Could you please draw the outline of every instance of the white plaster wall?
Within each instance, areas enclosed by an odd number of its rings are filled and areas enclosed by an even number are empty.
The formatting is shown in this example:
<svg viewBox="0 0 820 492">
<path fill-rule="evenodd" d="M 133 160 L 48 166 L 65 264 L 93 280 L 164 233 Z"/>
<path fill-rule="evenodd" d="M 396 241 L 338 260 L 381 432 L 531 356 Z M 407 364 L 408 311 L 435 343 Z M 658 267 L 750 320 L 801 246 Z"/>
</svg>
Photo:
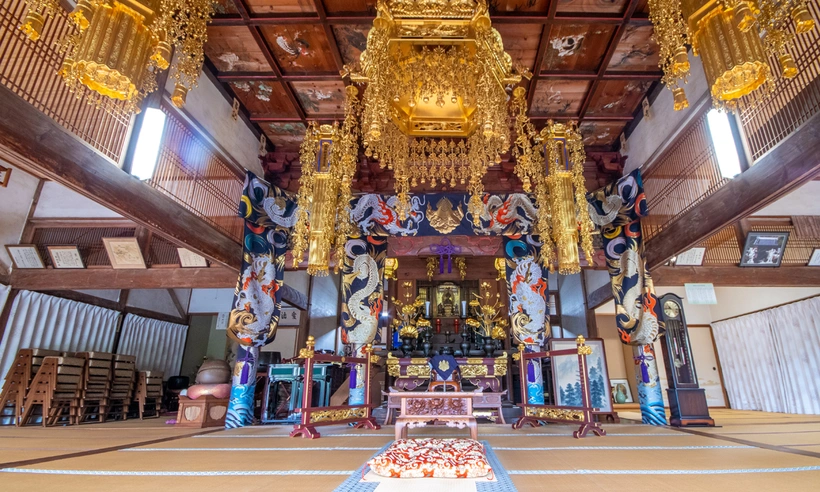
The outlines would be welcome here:
<svg viewBox="0 0 820 492">
<path fill-rule="evenodd" d="M 302 293 L 307 296 L 309 289 L 309 282 L 310 276 L 308 275 L 306 270 L 296 270 L 294 271 L 285 271 L 283 280 L 285 284 Z"/>
<path fill-rule="evenodd" d="M 143 309 L 176 317 L 180 317 L 180 314 L 176 308 L 167 290 L 165 289 L 136 289 L 129 292 L 127 306 Z"/>
<path fill-rule="evenodd" d="M 226 289 L 192 289 L 189 307 L 189 314 L 202 313 L 206 313 L 211 314 L 231 311 L 234 293 L 234 289 L 224 288 Z"/>
<path fill-rule="evenodd" d="M 777 288 L 757 287 L 715 287 L 718 304 L 710 306 L 712 322 L 769 308 L 798 300 L 820 295 L 820 287 L 781 287 Z"/>
<path fill-rule="evenodd" d="M 709 97 L 708 88 L 700 58 L 693 56 L 690 52 L 689 57 L 691 67 L 689 81 L 684 87 L 689 103 L 689 108 L 674 112 L 672 92 L 664 88 L 660 93 L 651 106 L 651 118 L 641 120 L 635 128 L 627 140 L 627 150 L 621 153 L 629 156 L 625 165 L 624 174 L 643 166 L 649 162 L 655 154 L 662 150 L 661 146 L 672 141 L 672 135 L 681 128 L 701 101 Z"/>
<path fill-rule="evenodd" d="M 46 181 L 43 186 L 37 206 L 34 213 L 34 217 L 39 218 L 119 218 L 123 216 L 53 181 Z"/>
<path fill-rule="evenodd" d="M 0 284 L 0 312 L 2 312 L 5 306 L 10 291 L 10 287 L 4 284 Z M 1 329 L 5 327 L 0 327 Z"/>
<path fill-rule="evenodd" d="M 768 206 L 752 214 L 754 216 L 783 216 L 806 215 L 816 216 L 820 215 L 820 202 L 817 198 L 820 194 L 820 181 L 810 181 Z"/>
<path fill-rule="evenodd" d="M 587 336 L 586 311 L 586 305 L 581 280 L 581 273 L 571 275 L 558 275 L 558 289 L 560 298 L 561 321 L 565 338 L 573 338 L 579 335 Z"/>
<path fill-rule="evenodd" d="M 107 300 L 116 302 L 119 300 L 120 290 L 112 289 L 108 290 L 75 290 L 77 292 L 88 295 Z"/>
<path fill-rule="evenodd" d="M 587 292 L 590 293 L 610 283 L 610 278 L 607 270 L 583 270 L 585 277 L 585 283 Z"/>
<path fill-rule="evenodd" d="M 13 169 L 7 187 L 0 188 L 0 237 L 0 263 L 5 271 L 11 271 L 12 261 L 3 245 L 10 245 L 19 244 L 21 235 L 24 228 L 39 179 L 1 160 L 3 166 Z"/>
<path fill-rule="evenodd" d="M 257 155 L 258 149 L 258 140 L 241 118 L 234 121 L 231 117 L 232 107 L 206 75 L 201 74 L 196 88 L 189 92 L 183 109 L 223 148 L 241 165 L 262 177 L 264 175 Z M 173 92 L 174 83 L 173 78 L 169 77 L 166 90 L 169 94 Z"/>
<path fill-rule="evenodd" d="M 317 349 L 324 349 L 335 350 L 338 322 L 340 295 L 339 285 L 340 281 L 340 274 L 331 274 L 324 277 L 314 277 L 311 295 L 309 318 L 309 334 L 315 336 Z"/>
</svg>

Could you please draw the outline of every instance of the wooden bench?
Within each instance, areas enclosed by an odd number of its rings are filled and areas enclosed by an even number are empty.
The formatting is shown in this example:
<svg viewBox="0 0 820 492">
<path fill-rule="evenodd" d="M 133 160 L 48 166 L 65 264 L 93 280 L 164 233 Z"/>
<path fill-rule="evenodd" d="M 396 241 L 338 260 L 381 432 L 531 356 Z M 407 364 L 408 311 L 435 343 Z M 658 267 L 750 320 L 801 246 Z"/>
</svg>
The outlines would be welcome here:
<svg viewBox="0 0 820 492">
<path fill-rule="evenodd" d="M 43 362 L 31 383 L 24 402 L 24 411 L 20 420 L 21 425 L 25 425 L 33 415 L 34 408 L 39 405 L 42 409 L 42 426 L 57 424 L 61 419 L 66 418 L 68 424 L 79 424 L 79 417 L 80 401 L 84 377 L 85 363 L 84 359 L 73 357 L 50 357 L 44 357 Z"/>
<path fill-rule="evenodd" d="M 20 349 L 12 365 L 7 372 L 3 389 L 0 393 L 0 419 L 12 418 L 15 425 L 20 426 L 20 418 L 23 412 L 24 401 L 32 381 L 46 356 L 58 356 L 59 352 L 51 350 L 39 349 Z"/>
<path fill-rule="evenodd" d="M 134 393 L 136 373 L 136 357 L 128 355 L 114 354 L 111 376 L 111 388 L 109 393 L 108 412 L 107 418 L 127 420 L 127 415 Z"/>
<path fill-rule="evenodd" d="M 473 393 L 467 392 L 403 392 L 398 394 L 401 401 L 401 415 L 396 418 L 395 431 L 395 440 L 407 438 L 408 428 L 423 427 L 431 423 L 442 423 L 448 427 L 469 428 L 471 438 L 477 441 L 477 423 L 473 414 Z"/>
<path fill-rule="evenodd" d="M 493 415 L 489 418 L 496 423 L 502 424 L 506 424 L 502 411 L 502 399 L 507 393 L 507 389 L 502 392 L 473 392 L 472 406 L 473 410 L 481 410 L 483 409 L 490 410 Z M 394 411 L 401 410 L 401 398 L 398 396 L 405 392 L 386 392 L 382 391 L 382 395 L 387 397 L 387 410 L 384 422 L 384 425 L 388 425 L 392 422 L 394 415 Z"/>
</svg>

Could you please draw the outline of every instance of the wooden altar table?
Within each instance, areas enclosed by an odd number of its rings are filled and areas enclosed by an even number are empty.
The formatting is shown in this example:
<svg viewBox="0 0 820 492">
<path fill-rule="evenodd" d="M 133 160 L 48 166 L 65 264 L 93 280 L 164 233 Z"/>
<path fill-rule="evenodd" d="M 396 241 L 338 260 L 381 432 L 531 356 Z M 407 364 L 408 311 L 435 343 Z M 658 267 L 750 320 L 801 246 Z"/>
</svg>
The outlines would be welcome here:
<svg viewBox="0 0 820 492">
<path fill-rule="evenodd" d="M 489 418 L 500 424 L 506 424 L 502 411 L 502 398 L 507 394 L 507 390 L 499 393 L 493 392 L 468 392 L 472 395 L 472 406 L 474 410 L 478 410 L 483 409 L 491 411 L 497 415 Z M 404 392 L 386 392 L 382 391 L 382 395 L 387 398 L 387 409 L 383 425 L 390 424 L 394 416 L 395 411 L 401 409 L 401 399 L 400 395 Z M 440 392 L 435 394 L 441 394 Z"/>
<path fill-rule="evenodd" d="M 395 439 L 406 439 L 408 428 L 415 427 L 424 427 L 430 422 L 440 422 L 450 427 L 469 428 L 471 438 L 477 441 L 477 423 L 472 414 L 474 393 L 468 392 L 400 392 L 402 393 L 393 393 L 401 398 L 401 416 L 397 417 L 395 428 Z"/>
</svg>

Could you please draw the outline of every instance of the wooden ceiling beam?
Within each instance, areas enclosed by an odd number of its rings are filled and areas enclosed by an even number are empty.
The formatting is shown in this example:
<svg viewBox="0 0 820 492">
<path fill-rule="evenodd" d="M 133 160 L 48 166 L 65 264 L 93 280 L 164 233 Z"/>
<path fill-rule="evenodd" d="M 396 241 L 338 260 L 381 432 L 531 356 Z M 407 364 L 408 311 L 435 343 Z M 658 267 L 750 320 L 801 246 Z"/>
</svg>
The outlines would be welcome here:
<svg viewBox="0 0 820 492">
<path fill-rule="evenodd" d="M 307 74 L 295 74 L 278 76 L 273 72 L 222 72 L 216 77 L 220 81 L 252 80 L 263 81 L 284 81 L 307 82 L 330 81 L 339 81 L 340 77 L 338 72 L 334 72 Z"/>
<path fill-rule="evenodd" d="M 692 247 L 715 233 L 773 202 L 820 174 L 820 114 L 816 114 L 758 160 L 753 166 L 707 197 L 696 206 L 686 212 L 656 235 L 646 242 L 646 261 L 650 269 L 660 266 L 673 256 Z"/>
<path fill-rule="evenodd" d="M 344 64 L 334 33 L 331 26 L 327 20 L 327 14 L 324 5 L 323 0 L 314 0 L 314 5 L 317 13 L 322 24 L 323 29 L 330 44 L 331 52 L 332 55 L 338 70 L 341 70 Z"/>
<path fill-rule="evenodd" d="M 726 266 L 714 267 L 674 267 L 662 266 L 652 271 L 653 282 L 655 286 L 680 286 L 686 283 L 710 283 L 716 286 L 760 287 L 813 287 L 820 286 L 820 267 L 798 266 L 782 266 L 778 268 Z"/>
<path fill-rule="evenodd" d="M 192 250 L 216 262 L 238 271 L 241 265 L 241 248 L 237 243 L 164 194 L 123 171 L 107 158 L 5 87 L 0 87 L 0 114 L 15 116 L 0 119 L 0 156 L 12 164 L 20 166 L 38 176 L 52 180 L 154 231 L 174 243 Z"/>
</svg>

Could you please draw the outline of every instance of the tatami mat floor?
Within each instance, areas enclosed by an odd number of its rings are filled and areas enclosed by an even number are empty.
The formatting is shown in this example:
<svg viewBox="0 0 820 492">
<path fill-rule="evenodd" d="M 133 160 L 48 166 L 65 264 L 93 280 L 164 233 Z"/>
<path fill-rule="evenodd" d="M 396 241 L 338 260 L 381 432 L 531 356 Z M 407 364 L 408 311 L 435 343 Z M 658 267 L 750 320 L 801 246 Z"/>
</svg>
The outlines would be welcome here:
<svg viewBox="0 0 820 492">
<path fill-rule="evenodd" d="M 289 439 L 287 426 L 253 427 L 228 431 L 173 428 L 156 419 L 58 428 L 0 428 L 0 490 L 75 491 L 224 491 L 332 491 L 392 438 L 392 426 L 373 432 L 336 425 L 322 428 L 321 440 Z M 628 491 L 661 490 L 712 491 L 820 491 L 820 417 L 723 410 L 711 411 L 719 427 L 680 430 L 636 424 L 607 424 L 607 437 L 571 438 L 572 427 L 552 425 L 515 431 L 508 425 L 480 425 L 479 437 L 488 442 L 520 491 Z M 467 432 L 442 427 L 411 430 L 411 436 L 461 436 Z M 623 417 L 640 418 L 625 411 Z"/>
</svg>

